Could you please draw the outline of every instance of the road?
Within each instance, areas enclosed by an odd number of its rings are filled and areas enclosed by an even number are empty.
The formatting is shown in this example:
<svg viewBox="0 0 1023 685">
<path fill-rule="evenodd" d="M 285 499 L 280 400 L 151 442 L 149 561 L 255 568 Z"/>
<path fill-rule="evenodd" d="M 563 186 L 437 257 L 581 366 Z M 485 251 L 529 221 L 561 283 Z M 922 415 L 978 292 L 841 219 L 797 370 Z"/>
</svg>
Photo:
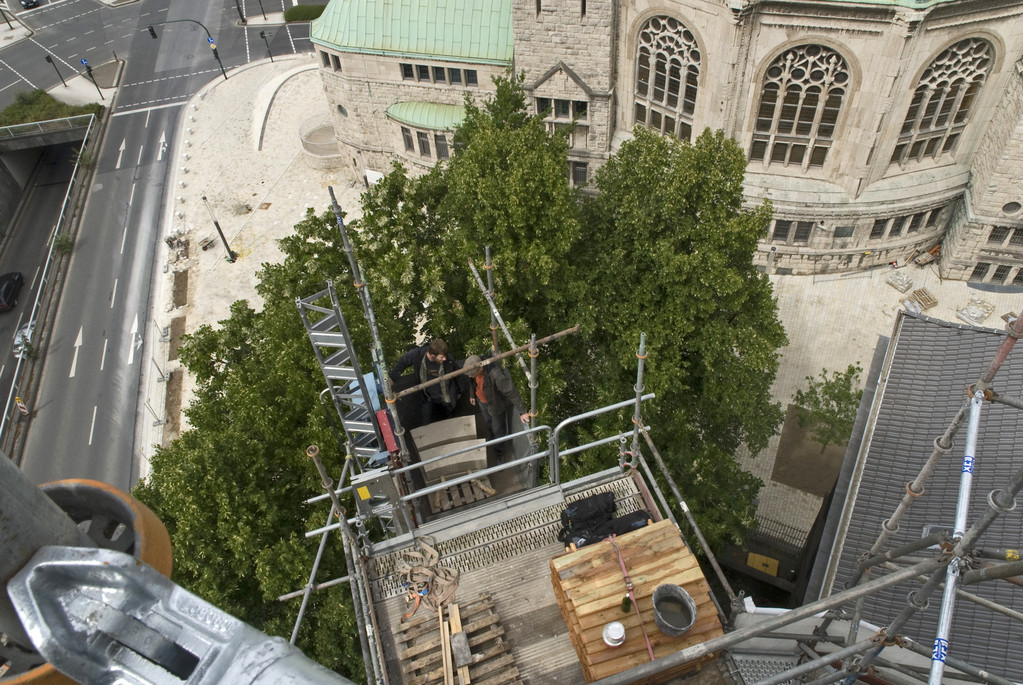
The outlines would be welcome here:
<svg viewBox="0 0 1023 685">
<path fill-rule="evenodd" d="M 13 368 L 17 362 L 11 351 L 15 333 L 30 315 L 39 289 L 42 269 L 49 247 L 48 239 L 57 221 L 71 175 L 75 156 L 74 144 L 48 147 L 39 158 L 29 179 L 22 205 L 25 209 L 15 219 L 0 264 L 0 272 L 22 271 L 25 280 L 15 308 L 0 315 L 0 388 L 10 388 L 13 377 Z"/>
<path fill-rule="evenodd" d="M 36 483 L 61 478 L 94 478 L 127 490 L 137 480 L 140 446 L 136 444 L 135 419 L 147 409 L 140 405 L 139 379 L 156 336 L 149 300 L 167 188 L 170 155 L 185 101 L 212 78 L 224 78 L 208 44 L 206 29 L 212 35 L 226 70 L 266 56 L 266 47 L 258 33 L 266 30 L 273 51 L 280 54 L 309 50 L 308 26 L 240 26 L 233 0 L 212 4 L 198 0 L 148 0 L 115 8 L 98 6 L 91 0 L 65 0 L 21 14 L 27 23 L 39 16 L 49 22 L 34 36 L 35 58 L 23 55 L 50 68 L 51 78 L 27 62 L 19 72 L 23 85 L 31 79 L 53 87 L 60 83 L 52 67 L 41 58 L 44 47 L 66 65 L 109 49 L 126 61 L 112 115 L 97 157 L 94 181 L 86 199 L 62 297 L 52 328 L 24 445 L 22 468 Z M 0 82 L 0 96 L 13 98 L 12 89 Z M 95 22 L 91 34 L 78 30 Z M 271 0 L 262 4 L 271 13 Z M 147 30 L 154 25 L 156 40 Z M 9 60 L 6 49 L 0 59 Z"/>
</svg>

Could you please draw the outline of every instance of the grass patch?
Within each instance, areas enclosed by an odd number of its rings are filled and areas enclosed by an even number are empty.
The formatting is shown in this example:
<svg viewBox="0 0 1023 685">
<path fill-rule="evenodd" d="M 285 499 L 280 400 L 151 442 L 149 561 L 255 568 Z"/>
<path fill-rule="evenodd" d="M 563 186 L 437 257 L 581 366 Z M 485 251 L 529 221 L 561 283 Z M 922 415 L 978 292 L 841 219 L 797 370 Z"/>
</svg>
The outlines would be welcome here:
<svg viewBox="0 0 1023 685">
<path fill-rule="evenodd" d="M 42 90 L 35 90 L 31 92 L 22 92 L 17 94 L 14 102 L 0 112 L 0 126 L 7 126 L 89 114 L 99 115 L 104 108 L 99 104 L 69 105 L 58 101 Z"/>
<path fill-rule="evenodd" d="M 322 13 L 327 5 L 297 5 L 287 9 L 284 14 L 285 22 L 309 21 L 318 18 Z"/>
</svg>

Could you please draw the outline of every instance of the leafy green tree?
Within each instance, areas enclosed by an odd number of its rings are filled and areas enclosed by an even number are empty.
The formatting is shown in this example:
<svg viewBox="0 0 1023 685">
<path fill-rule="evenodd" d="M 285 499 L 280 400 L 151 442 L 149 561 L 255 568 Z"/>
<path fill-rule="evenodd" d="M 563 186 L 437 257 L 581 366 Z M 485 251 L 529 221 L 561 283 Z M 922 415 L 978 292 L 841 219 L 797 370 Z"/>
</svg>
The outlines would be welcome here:
<svg viewBox="0 0 1023 685">
<path fill-rule="evenodd" d="M 185 411 L 190 427 L 168 447 L 156 450 L 150 476 L 134 493 L 160 516 L 171 534 L 175 561 L 174 580 L 234 615 L 273 635 L 290 636 L 299 602 L 279 603 L 276 597 L 305 585 L 316 547 L 304 539 L 304 531 L 325 524 L 323 507 L 306 508 L 302 503 L 318 486 L 318 475 L 304 452 L 306 445 L 319 444 L 325 462 L 338 474 L 341 452 L 316 399 L 324 383 L 295 307 L 295 296 L 313 294 L 323 286 L 324 268 L 332 268 L 331 259 L 317 260 L 311 274 L 302 268 L 309 265 L 301 235 L 327 234 L 327 221 L 310 215 L 296 227 L 296 238 L 286 242 L 285 265 L 265 266 L 259 291 L 265 300 L 263 310 L 257 312 L 242 300 L 231 306 L 231 316 L 216 327 L 204 326 L 186 338 L 180 354 L 183 363 L 196 378 L 196 398 Z M 309 656 L 357 681 L 364 677 L 357 641 L 335 637 L 354 625 L 350 595 L 344 585 L 315 593 L 297 642 Z M 325 554 L 320 579 L 346 574 L 338 537 Z"/>
<path fill-rule="evenodd" d="M 644 415 L 712 545 L 739 538 L 752 526 L 752 501 L 761 483 L 738 468 L 733 455 L 742 444 L 760 451 L 781 420 L 780 408 L 770 401 L 769 389 L 777 369 L 777 348 L 786 343 L 768 281 L 752 267 L 751 256 L 770 211 L 767 205 L 748 211 L 741 207 L 742 151 L 719 133 L 706 132 L 690 145 L 639 131 L 596 177 L 597 198 L 578 195 L 565 181 L 568 142 L 526 111 L 521 75 L 496 79 L 497 95 L 480 106 L 470 103 L 451 159 L 418 177 L 399 167 L 363 195 L 363 215 L 349 231 L 372 295 L 382 341 L 390 362 L 413 343 L 416 333 L 447 338 L 457 352 L 478 352 L 490 346 L 490 311 L 467 267 L 470 259 L 482 268 L 485 246 L 492 246 L 498 306 L 518 342 L 580 323 L 584 333 L 550 347 L 542 366 L 545 406 L 558 406 L 555 419 L 629 397 L 635 377 L 635 348 L 641 331 L 648 333 L 647 388 L 659 395 Z M 204 326 L 187 338 L 179 356 L 197 381 L 195 400 L 185 412 L 191 428 L 153 457 L 152 476 L 135 491 L 168 524 L 175 550 L 175 580 L 266 632 L 288 635 L 297 606 L 278 603 L 275 596 L 304 585 L 315 547 L 302 538 L 303 531 L 323 524 L 321 510 L 301 506 L 316 478 L 303 450 L 314 443 L 337 474 L 341 450 L 316 399 L 324 383 L 295 307 L 295 299 L 317 293 L 333 278 L 357 351 L 369 350 L 369 337 L 333 215 L 309 212 L 281 243 L 283 262 L 263 265 L 258 288 L 263 310 L 238 301 L 218 327 Z M 355 640 L 342 638 L 354 624 L 347 588 L 337 587 L 315 594 L 298 642 L 313 658 L 355 679 L 363 678 Z M 329 545 L 321 574 L 344 575 L 341 549 Z M 611 465 L 571 461 L 563 473 Z M 600 425 L 579 428 L 581 439 Z"/>
<path fill-rule="evenodd" d="M 484 280 L 485 247 L 492 247 L 496 296 L 503 317 L 519 344 L 527 343 L 529 334 L 546 335 L 571 326 L 572 301 L 579 296 L 575 254 L 582 234 L 577 194 L 565 182 L 567 151 L 566 137 L 551 135 L 541 119 L 525 114 L 520 76 L 496 77 L 497 95 L 481 107 L 467 102 L 465 120 L 456 136 L 455 155 L 423 176 L 411 177 L 399 166 L 363 196 L 363 217 L 353 223 L 353 242 L 372 283 L 375 308 L 394 316 L 406 335 L 384 341 L 389 355 L 398 355 L 410 346 L 418 324 L 423 323 L 423 334 L 447 339 L 456 352 L 477 353 L 490 347 L 490 310 L 468 266 L 471 258 Z M 557 378 L 559 374 L 545 367 L 546 378 Z"/>
<path fill-rule="evenodd" d="M 822 444 L 822 451 L 832 444 L 839 445 L 846 444 L 850 438 L 858 409 L 862 396 L 862 389 L 858 389 L 862 368 L 858 363 L 849 365 L 843 372 L 835 371 L 830 373 L 825 369 L 816 377 L 806 376 L 807 388 L 798 390 L 793 401 L 802 410 L 799 415 L 800 425 L 811 430 L 815 440 Z"/>
<path fill-rule="evenodd" d="M 579 371 L 588 381 L 589 392 L 604 403 L 622 399 L 622 390 L 633 383 L 636 345 L 642 331 L 647 334 L 646 390 L 657 393 L 656 403 L 645 409 L 646 421 L 655 427 L 658 444 L 670 454 L 669 464 L 687 487 L 685 496 L 704 501 L 697 517 L 704 526 L 727 534 L 713 542 L 738 541 L 744 530 L 717 522 L 715 518 L 750 520 L 759 481 L 740 470 L 733 456 L 743 444 L 755 454 L 764 448 L 782 420 L 782 411 L 769 392 L 779 365 L 778 348 L 787 343 L 769 281 L 752 265 L 752 254 L 772 212 L 766 203 L 749 211 L 742 208 L 742 182 L 746 158 L 735 142 L 708 129 L 690 144 L 637 128 L 631 141 L 624 144 L 595 177 L 599 194 L 585 205 L 587 284 L 578 310 L 590 347 Z M 713 478 L 701 477 L 694 468 L 714 461 Z"/>
</svg>

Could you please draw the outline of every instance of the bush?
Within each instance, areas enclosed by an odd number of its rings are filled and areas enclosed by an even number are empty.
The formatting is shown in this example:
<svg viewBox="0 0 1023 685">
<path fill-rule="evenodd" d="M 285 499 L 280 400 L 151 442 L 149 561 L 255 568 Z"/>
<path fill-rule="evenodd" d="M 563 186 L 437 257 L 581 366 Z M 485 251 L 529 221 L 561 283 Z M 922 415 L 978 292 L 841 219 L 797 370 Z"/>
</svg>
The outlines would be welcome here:
<svg viewBox="0 0 1023 685">
<path fill-rule="evenodd" d="M 99 115 L 104 108 L 98 104 L 91 104 L 75 106 L 59 102 L 43 90 L 36 90 L 31 92 L 23 92 L 16 94 L 14 102 L 0 112 L 0 126 L 8 126 L 32 122 L 49 120 L 88 114 Z"/>
<path fill-rule="evenodd" d="M 298 5 L 289 8 L 285 11 L 284 16 L 286 22 L 309 21 L 318 18 L 322 13 L 327 5 Z"/>
<path fill-rule="evenodd" d="M 73 244 L 73 239 L 69 233 L 61 233 L 54 238 L 54 245 L 53 245 L 55 252 L 61 255 L 66 255 L 71 251 Z"/>
</svg>

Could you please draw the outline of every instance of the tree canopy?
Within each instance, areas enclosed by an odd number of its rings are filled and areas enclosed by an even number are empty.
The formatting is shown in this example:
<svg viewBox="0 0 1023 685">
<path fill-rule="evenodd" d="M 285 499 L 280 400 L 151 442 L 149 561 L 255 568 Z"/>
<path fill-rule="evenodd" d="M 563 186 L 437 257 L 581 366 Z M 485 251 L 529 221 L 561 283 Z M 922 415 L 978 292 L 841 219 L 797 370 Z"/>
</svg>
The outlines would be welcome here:
<svg viewBox="0 0 1023 685">
<path fill-rule="evenodd" d="M 787 343 L 768 279 L 752 265 L 752 254 L 771 213 L 768 205 L 742 210 L 742 181 L 746 158 L 736 143 L 719 132 L 705 131 L 690 144 L 639 128 L 596 175 L 598 194 L 584 205 L 586 297 L 579 301 L 579 316 L 589 334 L 593 392 L 604 403 L 620 399 L 634 376 L 636 342 L 640 332 L 647 332 L 646 389 L 658 394 L 654 404 L 644 410 L 645 422 L 656 427 L 656 441 L 667 454 L 694 513 L 712 542 L 739 541 L 753 523 L 753 501 L 761 482 L 740 469 L 733 456 L 743 443 L 755 454 L 764 448 L 782 420 L 781 406 L 771 400 L 770 389 L 779 366 L 778 348 Z"/>
<path fill-rule="evenodd" d="M 798 390 L 794 397 L 794 403 L 803 410 L 799 416 L 800 424 L 810 429 L 815 440 L 822 444 L 822 451 L 829 445 L 834 444 L 839 445 L 846 444 L 850 438 L 863 391 L 859 388 L 862 369 L 858 364 L 851 364 L 843 371 L 828 372 L 825 368 L 817 377 L 806 376 L 807 388 Z"/>
<path fill-rule="evenodd" d="M 362 196 L 362 217 L 350 223 L 352 242 L 371 291 L 384 349 L 391 363 L 421 335 L 445 337 L 457 358 L 490 348 L 490 310 L 468 267 L 471 259 L 482 274 L 485 246 L 492 249 L 497 304 L 518 343 L 580 324 L 581 333 L 549 347 L 541 361 L 541 422 L 550 423 L 633 395 L 639 333 L 647 333 L 646 387 L 658 395 L 643 416 L 711 545 L 740 540 L 753 524 L 753 501 L 761 482 L 739 469 L 734 456 L 742 445 L 759 452 L 780 423 L 781 409 L 768 394 L 778 366 L 778 350 L 786 341 L 768 280 L 752 266 L 751 257 L 771 208 L 742 209 L 743 152 L 721 133 L 706 131 L 690 144 L 638 129 L 592 180 L 596 193 L 581 193 L 566 182 L 568 141 L 526 110 L 521 75 L 496 79 L 497 94 L 479 106 L 467 100 L 465 121 L 455 135 L 454 157 L 417 176 L 398 166 Z M 265 302 L 262 312 L 238 301 L 218 327 L 204 326 L 187 338 L 179 354 L 198 383 L 195 400 L 185 412 L 192 427 L 154 457 L 151 477 L 135 491 L 167 523 L 174 544 L 176 581 L 269 633 L 288 635 L 297 605 L 277 603 L 276 595 L 304 586 L 316 546 L 302 538 L 303 531 L 322 525 L 322 510 L 302 507 L 316 478 L 303 450 L 315 442 L 335 475 L 343 455 L 317 398 L 324 383 L 295 307 L 295 299 L 317 293 L 333 277 L 357 350 L 369 351 L 369 336 L 332 215 L 309 212 L 281 242 L 283 263 L 263 265 L 258 290 Z M 363 678 L 355 641 L 335 638 L 354 623 L 347 587 L 317 593 L 297 643 L 314 658 L 356 680 Z M 603 456 L 571 459 L 563 468 L 563 479 L 610 465 Z M 329 545 L 321 576 L 344 575 L 341 549 Z M 580 438 L 604 428 L 622 429 L 621 415 L 582 426 Z"/>
</svg>

